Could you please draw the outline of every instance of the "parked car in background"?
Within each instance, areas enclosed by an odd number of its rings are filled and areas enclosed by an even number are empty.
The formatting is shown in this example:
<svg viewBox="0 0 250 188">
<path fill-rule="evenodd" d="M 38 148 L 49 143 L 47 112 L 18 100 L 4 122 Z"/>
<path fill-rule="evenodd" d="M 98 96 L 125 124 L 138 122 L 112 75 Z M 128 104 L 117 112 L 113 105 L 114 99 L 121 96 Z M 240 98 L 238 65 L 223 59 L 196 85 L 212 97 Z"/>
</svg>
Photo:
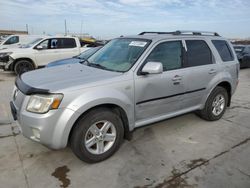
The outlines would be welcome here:
<svg viewBox="0 0 250 188">
<path fill-rule="evenodd" d="M 4 35 L 0 35 L 0 44 L 9 36 Z"/>
<path fill-rule="evenodd" d="M 29 43 L 35 39 L 38 38 L 44 37 L 45 36 L 35 35 L 11 35 L 7 37 L 6 37 L 1 41 L 0 45 L 0 49 L 7 49 L 20 47 L 22 45 Z"/>
<path fill-rule="evenodd" d="M 124 138 L 131 139 L 131 132 L 136 128 L 179 115 L 194 111 L 202 118 L 209 121 L 219 120 L 223 115 L 227 106 L 230 106 L 231 98 L 237 88 L 239 73 L 239 65 L 236 55 L 230 42 L 216 33 L 205 32 L 188 32 L 177 31 L 173 32 L 144 32 L 138 35 L 117 38 L 112 40 L 83 63 L 78 63 L 36 70 L 23 74 L 17 78 L 10 105 L 14 120 L 18 121 L 23 135 L 50 148 L 59 149 L 70 146 L 74 153 L 82 160 L 90 163 L 102 161 L 114 154 L 121 144 Z"/>
<path fill-rule="evenodd" d="M 241 68 L 250 68 L 250 45 L 234 45 L 234 49 L 237 55 L 238 61 L 239 59 L 240 67 Z"/>
<path fill-rule="evenodd" d="M 90 47 L 96 47 L 105 45 L 108 41 L 104 40 L 97 40 L 93 38 L 89 37 L 91 38 L 87 37 L 87 39 L 85 36 L 84 38 L 80 38 L 80 40 L 81 46 Z"/>
<path fill-rule="evenodd" d="M 9 70 L 13 71 L 17 74 L 21 74 L 28 71 L 33 70 L 39 67 L 42 67 L 53 61 L 60 60 L 60 59 L 69 58 L 77 55 L 90 48 L 82 47 L 81 46 L 78 38 L 74 37 L 61 36 L 59 37 L 49 36 L 51 37 L 45 37 L 37 39 L 29 44 L 25 45 L 20 48 L 16 48 L 3 50 L 0 50 L 0 68 L 3 68 L 5 70 Z"/>
<path fill-rule="evenodd" d="M 96 47 L 95 47 L 88 49 L 80 54 L 81 55 L 75 56 L 71 58 L 64 59 L 52 62 L 46 65 L 46 67 L 52 67 L 61 65 L 70 64 L 79 63 L 84 61 L 94 54 L 95 53 L 101 48 L 103 47 L 102 46 Z"/>
</svg>

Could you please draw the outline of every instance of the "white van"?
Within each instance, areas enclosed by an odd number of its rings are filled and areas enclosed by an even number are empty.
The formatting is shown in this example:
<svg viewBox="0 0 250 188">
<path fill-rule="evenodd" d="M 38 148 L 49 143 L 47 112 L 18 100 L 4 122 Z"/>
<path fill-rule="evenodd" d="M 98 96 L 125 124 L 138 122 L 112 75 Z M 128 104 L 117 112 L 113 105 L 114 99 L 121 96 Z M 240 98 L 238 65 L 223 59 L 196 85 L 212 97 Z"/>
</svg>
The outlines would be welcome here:
<svg viewBox="0 0 250 188">
<path fill-rule="evenodd" d="M 41 36 L 39 35 L 11 35 L 7 37 L 1 42 L 0 43 L 0 49 L 4 49 L 15 48 L 25 44 L 29 43 L 35 39 L 37 38 L 41 38 Z"/>
</svg>

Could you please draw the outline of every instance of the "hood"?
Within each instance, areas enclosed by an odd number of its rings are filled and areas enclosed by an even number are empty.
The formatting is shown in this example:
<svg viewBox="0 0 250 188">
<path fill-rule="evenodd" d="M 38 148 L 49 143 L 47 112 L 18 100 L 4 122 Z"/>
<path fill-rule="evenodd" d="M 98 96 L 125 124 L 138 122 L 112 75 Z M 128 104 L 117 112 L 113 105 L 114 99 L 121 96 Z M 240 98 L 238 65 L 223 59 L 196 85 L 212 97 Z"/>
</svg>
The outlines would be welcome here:
<svg viewBox="0 0 250 188">
<path fill-rule="evenodd" d="M 75 58 L 68 58 L 66 59 L 65 59 L 54 61 L 46 65 L 46 67 L 52 67 L 60 65 L 71 64 L 78 63 L 83 60 Z"/>
<path fill-rule="evenodd" d="M 88 66 L 78 63 L 75 64 L 71 64 L 40 69 L 22 74 L 20 78 L 24 85 L 28 86 L 31 88 L 47 90 L 50 92 L 57 92 L 63 90 L 70 90 L 89 87 L 103 84 L 109 81 L 111 82 L 113 78 L 122 75 L 122 73 L 108 71 Z"/>
</svg>

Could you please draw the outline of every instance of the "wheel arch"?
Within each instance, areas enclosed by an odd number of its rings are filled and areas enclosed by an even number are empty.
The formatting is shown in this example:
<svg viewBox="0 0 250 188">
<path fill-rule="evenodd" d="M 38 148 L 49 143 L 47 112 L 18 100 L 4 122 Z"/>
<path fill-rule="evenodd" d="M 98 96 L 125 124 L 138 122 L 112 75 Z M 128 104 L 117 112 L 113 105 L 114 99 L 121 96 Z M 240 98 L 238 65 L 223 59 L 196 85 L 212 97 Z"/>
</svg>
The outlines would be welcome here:
<svg viewBox="0 0 250 188">
<path fill-rule="evenodd" d="M 10 68 L 12 72 L 13 70 L 14 72 L 14 67 L 17 62 L 21 60 L 25 60 L 30 61 L 33 65 L 35 69 L 37 67 L 34 61 L 30 58 L 25 57 L 23 58 L 18 58 L 13 61 L 10 66 L 12 67 Z"/>
<path fill-rule="evenodd" d="M 70 142 L 70 141 L 72 134 L 73 130 L 75 127 L 78 121 L 84 116 L 91 111 L 96 109 L 99 108 L 105 108 L 109 109 L 113 112 L 120 116 L 123 124 L 124 130 L 124 138 L 128 140 L 130 140 L 132 137 L 132 133 L 129 129 L 129 124 L 128 117 L 124 109 L 120 106 L 116 104 L 110 103 L 106 103 L 104 104 L 100 104 L 92 107 L 85 111 L 81 114 L 79 116 L 73 124 L 73 125 L 70 130 L 67 141 L 68 145 Z"/>
<path fill-rule="evenodd" d="M 216 87 L 220 86 L 221 87 L 225 88 L 228 94 L 228 101 L 227 106 L 229 107 L 231 104 L 232 88 L 232 87 L 230 83 L 226 81 L 223 81 L 219 83 L 219 85 L 218 83 Z"/>
</svg>

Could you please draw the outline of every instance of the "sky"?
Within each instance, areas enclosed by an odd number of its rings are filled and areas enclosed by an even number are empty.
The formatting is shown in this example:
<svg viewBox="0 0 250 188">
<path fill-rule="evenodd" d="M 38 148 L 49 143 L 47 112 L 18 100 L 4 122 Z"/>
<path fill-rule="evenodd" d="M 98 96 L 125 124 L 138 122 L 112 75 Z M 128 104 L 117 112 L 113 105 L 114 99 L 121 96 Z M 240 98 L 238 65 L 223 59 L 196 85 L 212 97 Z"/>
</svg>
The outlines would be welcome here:
<svg viewBox="0 0 250 188">
<path fill-rule="evenodd" d="M 224 36 L 230 38 L 245 38 L 250 37 L 250 0 L 106 0 L 70 0 L 66 1 L 62 0 L 0 0 L 0 29 L 26 30 L 26 24 L 28 24 L 29 34 L 41 34 L 44 32 L 47 34 L 60 34 L 64 33 L 64 19 L 67 23 L 67 29 L 69 33 L 88 33 L 93 36 L 104 39 L 108 39 L 122 35 L 126 35 L 137 34 L 143 31 L 163 31 L 186 30 L 211 31 L 215 31 Z"/>
</svg>

